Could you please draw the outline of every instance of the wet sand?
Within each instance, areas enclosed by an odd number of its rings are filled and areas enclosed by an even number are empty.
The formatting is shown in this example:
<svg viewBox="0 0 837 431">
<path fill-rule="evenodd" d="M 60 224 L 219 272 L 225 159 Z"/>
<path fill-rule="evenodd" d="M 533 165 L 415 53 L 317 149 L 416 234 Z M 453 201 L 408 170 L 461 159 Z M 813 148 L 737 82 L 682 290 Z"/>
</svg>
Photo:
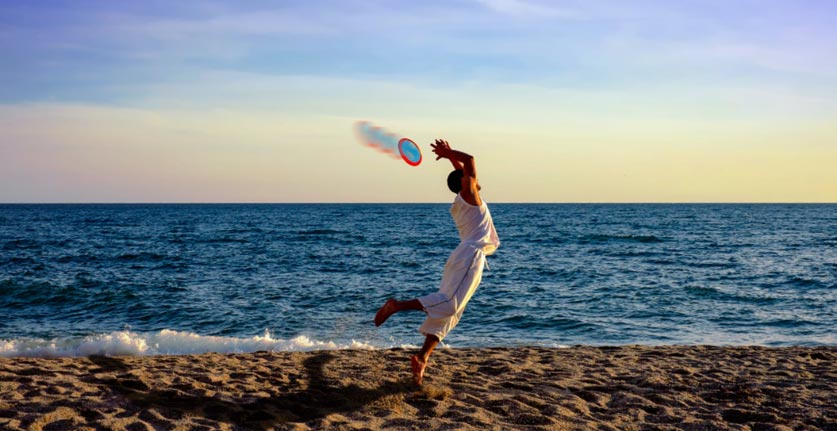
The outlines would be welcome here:
<svg viewBox="0 0 837 431">
<path fill-rule="evenodd" d="M 32 358 L 0 358 L 0 430 L 236 430 L 375 429 L 668 430 L 837 430 L 837 347 L 787 348 L 683 346 L 641 346 L 595 347 L 580 346 L 566 349 L 531 348 L 439 349 L 433 356 L 421 389 L 411 385 L 408 350 L 375 351 L 352 350 L 284 353 L 218 354 L 135 357 Z"/>
</svg>

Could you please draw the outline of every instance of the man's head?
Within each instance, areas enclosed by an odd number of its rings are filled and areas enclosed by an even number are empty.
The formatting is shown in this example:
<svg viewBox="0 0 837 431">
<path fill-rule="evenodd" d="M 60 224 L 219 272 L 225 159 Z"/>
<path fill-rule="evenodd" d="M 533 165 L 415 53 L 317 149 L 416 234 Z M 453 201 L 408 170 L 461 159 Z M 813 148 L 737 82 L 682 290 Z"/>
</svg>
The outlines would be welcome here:
<svg viewBox="0 0 837 431">
<path fill-rule="evenodd" d="M 447 180 L 448 188 L 454 193 L 459 193 L 462 189 L 462 179 L 464 174 L 463 170 L 454 170 L 448 175 Z"/>
</svg>

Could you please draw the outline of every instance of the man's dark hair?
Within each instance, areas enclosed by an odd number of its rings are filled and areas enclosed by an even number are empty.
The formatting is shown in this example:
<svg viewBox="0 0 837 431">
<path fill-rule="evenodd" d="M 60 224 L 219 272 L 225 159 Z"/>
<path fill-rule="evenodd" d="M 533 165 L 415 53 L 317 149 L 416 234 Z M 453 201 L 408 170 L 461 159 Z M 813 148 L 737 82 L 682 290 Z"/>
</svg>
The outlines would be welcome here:
<svg viewBox="0 0 837 431">
<path fill-rule="evenodd" d="M 452 192 L 457 194 L 461 191 L 462 187 L 461 181 L 464 174 L 464 170 L 454 170 L 448 175 L 447 179 L 447 183 L 448 187 Z"/>
</svg>

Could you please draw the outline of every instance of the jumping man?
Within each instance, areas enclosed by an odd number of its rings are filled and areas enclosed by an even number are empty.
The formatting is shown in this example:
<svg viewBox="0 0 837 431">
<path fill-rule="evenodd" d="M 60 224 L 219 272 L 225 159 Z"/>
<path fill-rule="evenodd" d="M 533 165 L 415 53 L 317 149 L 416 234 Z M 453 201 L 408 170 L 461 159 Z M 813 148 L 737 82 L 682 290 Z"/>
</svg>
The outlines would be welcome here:
<svg viewBox="0 0 837 431">
<path fill-rule="evenodd" d="M 450 210 L 458 230 L 461 241 L 459 245 L 451 254 L 446 263 L 440 288 L 437 292 L 408 301 L 387 300 L 377 313 L 374 320 L 376 326 L 383 324 L 392 314 L 407 310 L 425 311 L 427 318 L 418 330 L 427 337 L 420 351 L 411 358 L 413 379 L 417 386 L 421 384 L 430 354 L 438 344 L 459 321 L 468 302 L 480 283 L 487 255 L 493 254 L 500 244 L 488 207 L 481 199 L 474 158 L 467 154 L 451 149 L 447 141 L 436 140 L 432 147 L 437 159 L 445 158 L 450 160 L 454 168 L 447 178 L 448 188 L 457 195 Z"/>
</svg>

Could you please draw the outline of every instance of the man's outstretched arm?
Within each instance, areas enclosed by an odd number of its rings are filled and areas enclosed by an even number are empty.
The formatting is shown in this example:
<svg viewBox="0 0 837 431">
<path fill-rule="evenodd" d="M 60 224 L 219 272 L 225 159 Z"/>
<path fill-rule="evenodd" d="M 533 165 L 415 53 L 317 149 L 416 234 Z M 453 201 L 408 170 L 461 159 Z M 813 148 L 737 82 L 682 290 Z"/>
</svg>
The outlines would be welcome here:
<svg viewBox="0 0 837 431">
<path fill-rule="evenodd" d="M 463 177 L 467 183 L 461 192 L 463 198 L 469 203 L 473 205 L 481 205 L 482 203 L 479 192 L 475 162 L 473 156 L 463 152 L 451 149 L 447 141 L 437 139 L 434 144 L 431 144 L 433 151 L 437 156 L 436 160 L 443 158 L 449 159 L 456 169 L 465 171 Z"/>
<path fill-rule="evenodd" d="M 464 170 L 463 164 L 458 160 L 448 155 L 442 155 L 439 151 L 445 152 L 446 153 L 454 151 L 450 147 L 447 141 L 436 139 L 435 143 L 431 143 L 431 147 L 433 148 L 433 152 L 437 154 L 437 161 L 441 158 L 448 158 L 452 164 L 455 170 Z"/>
<path fill-rule="evenodd" d="M 434 152 L 437 156 L 436 160 L 443 158 L 449 159 L 456 170 L 464 170 L 465 176 L 476 179 L 476 170 L 473 156 L 463 152 L 452 149 L 447 141 L 437 139 L 431 146 Z"/>
</svg>

